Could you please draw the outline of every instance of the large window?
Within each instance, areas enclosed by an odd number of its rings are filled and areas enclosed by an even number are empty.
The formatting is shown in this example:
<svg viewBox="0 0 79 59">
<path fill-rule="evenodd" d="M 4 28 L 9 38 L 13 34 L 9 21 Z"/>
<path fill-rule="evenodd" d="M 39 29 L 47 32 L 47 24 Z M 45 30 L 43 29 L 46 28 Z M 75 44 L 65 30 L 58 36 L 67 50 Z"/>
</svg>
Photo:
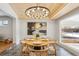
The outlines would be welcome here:
<svg viewBox="0 0 79 59">
<path fill-rule="evenodd" d="M 70 43 L 78 43 L 79 41 L 79 21 L 75 20 L 71 19 L 73 20 L 63 20 L 60 22 L 61 32 L 60 30 L 61 33 L 61 37 L 60 38 L 61 42 Z"/>
</svg>

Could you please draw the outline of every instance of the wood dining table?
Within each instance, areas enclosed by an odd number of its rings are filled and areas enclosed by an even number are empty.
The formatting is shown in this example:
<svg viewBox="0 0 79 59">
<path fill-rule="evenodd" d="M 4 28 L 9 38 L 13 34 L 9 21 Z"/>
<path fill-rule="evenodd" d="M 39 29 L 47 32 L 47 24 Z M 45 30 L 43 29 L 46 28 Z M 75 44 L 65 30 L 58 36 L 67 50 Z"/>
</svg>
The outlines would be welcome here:
<svg viewBox="0 0 79 59">
<path fill-rule="evenodd" d="M 22 40 L 21 43 L 31 46 L 45 46 L 49 44 L 49 41 L 47 40 Z"/>
<path fill-rule="evenodd" d="M 40 54 L 44 52 L 43 56 L 44 55 L 48 55 L 48 50 L 50 42 L 51 43 L 56 43 L 53 41 L 51 41 L 47 39 L 38 39 L 40 40 L 32 39 L 25 39 L 21 41 L 21 43 L 23 46 L 23 48 L 26 48 L 27 47 L 28 52 L 29 50 L 29 54 L 32 52 L 36 54 L 40 53 L 38 54 L 41 55 L 43 54 Z"/>
</svg>

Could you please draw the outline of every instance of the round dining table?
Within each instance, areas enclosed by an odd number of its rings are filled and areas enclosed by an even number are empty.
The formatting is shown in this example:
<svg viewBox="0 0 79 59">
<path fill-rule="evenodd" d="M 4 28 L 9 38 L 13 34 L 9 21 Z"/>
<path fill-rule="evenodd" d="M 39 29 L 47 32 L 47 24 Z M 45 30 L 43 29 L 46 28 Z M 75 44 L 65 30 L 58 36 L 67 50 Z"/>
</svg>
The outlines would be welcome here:
<svg viewBox="0 0 79 59">
<path fill-rule="evenodd" d="M 21 43 L 24 44 L 28 45 L 29 46 L 45 46 L 49 44 L 49 41 L 47 40 L 22 40 Z"/>
</svg>

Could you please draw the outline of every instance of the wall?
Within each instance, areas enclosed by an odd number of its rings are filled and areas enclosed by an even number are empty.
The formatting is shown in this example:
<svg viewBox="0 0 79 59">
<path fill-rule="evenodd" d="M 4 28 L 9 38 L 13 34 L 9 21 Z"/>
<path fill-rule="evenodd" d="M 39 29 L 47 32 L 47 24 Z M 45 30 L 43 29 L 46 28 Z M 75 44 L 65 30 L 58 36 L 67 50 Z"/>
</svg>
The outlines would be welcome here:
<svg viewBox="0 0 79 59">
<path fill-rule="evenodd" d="M 0 3 L 0 10 L 1 12 L 0 13 L 6 16 L 8 16 L 12 18 L 13 22 L 13 36 L 14 42 L 18 40 L 19 40 L 19 35 L 18 37 L 19 32 L 18 34 L 19 30 L 18 32 L 19 28 L 16 27 L 20 27 L 18 25 L 18 19 L 16 14 L 8 3 Z"/>
<path fill-rule="evenodd" d="M 20 40 L 25 39 L 23 38 L 31 37 L 27 35 L 27 22 L 47 22 L 47 36 L 45 37 L 48 37 L 52 39 L 55 39 L 56 35 L 55 37 L 55 31 L 54 33 L 55 29 L 55 21 L 47 20 L 20 20 Z"/>
<path fill-rule="evenodd" d="M 55 20 L 55 31 L 54 29 L 55 35 L 55 39 L 59 40 L 60 36 L 60 29 L 59 20 Z"/>
<path fill-rule="evenodd" d="M 4 16 L 0 16 L 0 20 L 8 20 L 8 25 L 1 26 L 0 29 L 0 36 L 3 36 L 5 38 L 13 38 L 13 21 L 10 17 Z"/>
</svg>

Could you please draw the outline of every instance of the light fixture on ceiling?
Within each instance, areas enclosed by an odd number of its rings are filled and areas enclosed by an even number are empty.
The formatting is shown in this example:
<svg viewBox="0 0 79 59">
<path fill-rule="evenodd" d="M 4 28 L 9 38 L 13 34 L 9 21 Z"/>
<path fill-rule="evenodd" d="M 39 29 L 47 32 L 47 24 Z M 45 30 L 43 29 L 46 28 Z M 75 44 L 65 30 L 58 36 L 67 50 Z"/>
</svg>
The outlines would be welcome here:
<svg viewBox="0 0 79 59">
<path fill-rule="evenodd" d="M 35 6 L 31 7 L 25 10 L 25 14 L 31 18 L 34 19 L 42 19 L 48 16 L 50 11 L 49 10 L 48 8 L 41 6 Z"/>
</svg>

